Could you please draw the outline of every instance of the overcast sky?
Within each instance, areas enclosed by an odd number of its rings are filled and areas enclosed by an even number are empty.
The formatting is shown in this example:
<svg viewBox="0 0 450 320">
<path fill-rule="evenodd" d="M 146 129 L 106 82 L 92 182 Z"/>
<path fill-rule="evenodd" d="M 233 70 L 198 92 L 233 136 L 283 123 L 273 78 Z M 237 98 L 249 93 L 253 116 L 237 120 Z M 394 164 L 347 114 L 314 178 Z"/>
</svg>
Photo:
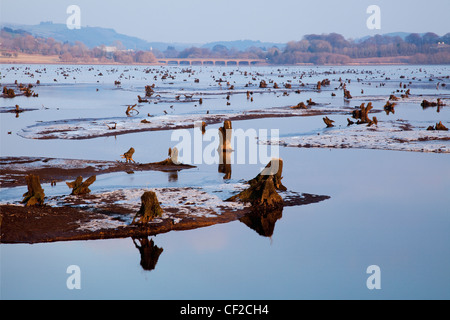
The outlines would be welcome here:
<svg viewBox="0 0 450 320">
<path fill-rule="evenodd" d="M 334 32 L 342 34 L 347 38 L 356 38 L 377 33 L 404 32 L 434 32 L 440 35 L 450 32 L 450 0 L 319 0 L 315 1 L 291 0 L 145 0 L 138 1 L 131 0 L 0 0 L 0 22 L 24 24 L 37 24 L 43 21 L 52 21 L 56 23 L 65 23 L 68 16 L 66 10 L 68 6 L 74 4 L 81 8 L 81 25 L 112 28 L 121 33 L 151 41 L 197 43 L 232 40 L 257 40 L 273 42 L 287 42 L 291 40 L 299 40 L 306 34 L 316 33 L 320 34 Z M 365 12 L 370 5 L 378 5 L 381 10 L 381 30 L 369 30 L 365 24 L 370 15 Z"/>
</svg>

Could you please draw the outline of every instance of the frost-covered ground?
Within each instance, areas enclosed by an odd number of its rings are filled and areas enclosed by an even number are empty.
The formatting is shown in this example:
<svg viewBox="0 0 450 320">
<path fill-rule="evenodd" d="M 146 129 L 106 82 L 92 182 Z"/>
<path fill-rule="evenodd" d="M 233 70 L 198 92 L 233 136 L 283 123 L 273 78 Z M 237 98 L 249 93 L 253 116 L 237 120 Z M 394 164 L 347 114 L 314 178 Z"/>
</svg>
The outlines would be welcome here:
<svg viewBox="0 0 450 320">
<path fill-rule="evenodd" d="M 427 126 L 413 122 L 394 120 L 392 121 L 383 121 L 369 127 L 366 124 L 345 126 L 329 128 L 320 133 L 289 137 L 267 141 L 260 141 L 261 144 L 276 144 L 288 147 L 294 147 L 335 148 L 351 148 L 372 149 L 425 152 L 450 153 L 450 135 L 449 131 L 435 131 L 426 130 Z M 448 126 L 448 122 L 444 124 Z"/>
<path fill-rule="evenodd" d="M 206 114 L 164 115 L 146 118 L 144 123 L 142 119 L 130 118 L 108 118 L 86 119 L 71 119 L 37 123 L 37 124 L 24 128 L 17 133 L 20 137 L 31 139 L 88 139 L 112 135 L 117 135 L 135 132 L 161 130 L 168 130 L 184 128 L 191 128 L 202 122 L 211 123 L 219 123 L 228 120 L 273 117 L 304 116 L 343 112 L 338 110 L 329 108 L 313 109 L 291 109 L 289 106 L 284 108 L 273 108 L 261 110 L 251 110 L 237 113 L 233 112 L 226 113 Z"/>
</svg>

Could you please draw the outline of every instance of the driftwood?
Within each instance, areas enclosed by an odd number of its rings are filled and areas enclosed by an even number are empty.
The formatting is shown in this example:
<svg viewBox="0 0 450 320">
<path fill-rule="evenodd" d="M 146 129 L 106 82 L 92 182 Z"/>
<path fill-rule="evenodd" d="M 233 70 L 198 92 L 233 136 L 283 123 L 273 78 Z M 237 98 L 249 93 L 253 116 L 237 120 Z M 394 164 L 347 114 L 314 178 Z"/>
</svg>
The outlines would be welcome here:
<svg viewBox="0 0 450 320">
<path fill-rule="evenodd" d="M 132 224 L 142 224 L 140 225 L 146 224 L 151 221 L 156 217 L 162 217 L 163 211 L 161 208 L 155 192 L 151 191 L 146 191 L 141 197 L 141 205 L 140 209 L 137 213 L 133 219 Z"/>
<path fill-rule="evenodd" d="M 45 194 L 43 189 L 41 186 L 39 176 L 31 174 L 26 176 L 26 180 L 27 186 L 28 191 L 27 192 L 23 194 L 24 199 L 22 201 L 25 205 L 26 206 L 36 206 L 34 205 L 42 206 L 44 203 Z"/>
<path fill-rule="evenodd" d="M 334 127 L 333 123 L 335 122 L 335 121 L 328 118 L 329 117 L 324 117 L 323 120 L 327 126 L 328 127 Z"/>
<path fill-rule="evenodd" d="M 135 151 L 135 149 L 134 148 L 130 148 L 127 152 L 120 156 L 123 158 L 125 158 L 125 160 L 128 164 L 128 162 L 133 162 L 135 163 L 134 159 L 132 157 Z"/>
<path fill-rule="evenodd" d="M 80 176 L 74 181 L 70 182 L 66 182 L 67 186 L 72 189 L 71 195 L 75 195 L 86 194 L 90 193 L 92 191 L 88 187 L 96 181 L 96 176 L 94 175 L 87 179 L 83 182 L 83 180 L 82 176 Z"/>
</svg>

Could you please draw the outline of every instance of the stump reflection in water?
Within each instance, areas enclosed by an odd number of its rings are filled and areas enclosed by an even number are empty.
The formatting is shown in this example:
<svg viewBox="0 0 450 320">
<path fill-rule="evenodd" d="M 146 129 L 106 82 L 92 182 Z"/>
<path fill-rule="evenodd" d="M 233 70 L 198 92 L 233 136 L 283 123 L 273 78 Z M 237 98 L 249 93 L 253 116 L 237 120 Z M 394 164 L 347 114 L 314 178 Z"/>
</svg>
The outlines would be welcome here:
<svg viewBox="0 0 450 320">
<path fill-rule="evenodd" d="M 139 251 L 141 257 L 140 264 L 144 270 L 149 271 L 154 270 L 158 261 L 159 257 L 163 251 L 163 248 L 160 248 L 155 245 L 152 239 L 144 238 L 132 238 L 133 242 L 135 246 Z M 138 240 L 139 244 L 136 244 Z"/>
</svg>

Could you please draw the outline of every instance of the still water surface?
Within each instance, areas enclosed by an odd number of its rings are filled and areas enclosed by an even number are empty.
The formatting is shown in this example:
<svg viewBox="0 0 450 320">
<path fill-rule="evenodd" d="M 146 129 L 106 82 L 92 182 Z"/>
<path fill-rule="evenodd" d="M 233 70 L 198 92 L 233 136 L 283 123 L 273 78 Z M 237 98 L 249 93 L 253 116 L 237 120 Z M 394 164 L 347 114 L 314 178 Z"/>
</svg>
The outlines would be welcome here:
<svg viewBox="0 0 450 320">
<path fill-rule="evenodd" d="M 63 242 L 40 244 L 1 244 L 1 299 L 366 299 L 450 299 L 450 216 L 449 209 L 450 171 L 448 155 L 378 150 L 280 148 L 280 155 L 284 160 L 283 183 L 289 190 L 331 196 L 328 200 L 316 204 L 285 208 L 271 236 L 263 236 L 240 221 L 187 231 L 176 231 L 149 237 L 162 252 L 150 268 L 136 246 L 145 243 L 145 239 L 123 239 Z M 89 116 L 104 117 L 107 109 L 109 116 L 123 116 L 123 104 L 130 103 L 148 79 L 135 79 L 131 86 L 119 91 L 109 84 L 98 84 L 81 71 L 78 77 L 86 77 L 82 83 L 42 87 L 39 100 L 29 100 L 30 106 L 49 105 L 52 109 L 22 113 L 16 123 L 13 114 L 1 114 L 1 156 L 39 156 L 115 160 L 132 145 L 137 149 L 135 160 L 142 162 L 158 161 L 164 158 L 170 145 L 170 131 L 150 132 L 78 141 L 23 139 L 16 135 L 4 136 L 4 130 L 15 131 L 40 119 L 72 119 L 87 109 Z M 173 186 L 206 186 L 238 182 L 252 178 L 260 171 L 260 165 L 233 165 L 231 180 L 225 182 L 217 166 L 202 164 L 193 169 L 179 172 L 176 180 L 167 173 L 155 172 L 128 174 L 118 173 L 99 176 L 92 188 L 93 192 L 122 188 Z M 280 135 L 287 136 L 323 130 L 322 117 L 248 120 L 235 122 L 234 128 L 280 128 Z M 293 105 L 314 95 L 308 94 L 278 98 L 262 95 L 259 107 Z M 396 117 L 423 117 L 434 120 L 437 113 L 406 105 L 397 109 Z M 81 290 L 68 290 L 66 268 L 77 264 L 81 270 Z M 366 268 L 377 264 L 381 270 L 381 290 L 368 290 Z M 23 192 L 23 187 L 0 190 L 1 199 L 15 201 Z M 243 95 L 232 97 L 232 108 L 251 108 Z M 53 189 L 43 186 L 50 195 L 68 194 L 62 184 Z M 210 108 L 223 108 L 223 96 L 211 98 Z M 404 73 L 406 67 L 390 68 L 392 79 Z M 174 112 L 192 112 L 193 106 L 186 103 Z M 449 121 L 448 108 L 444 108 L 439 116 Z M 200 82 L 209 91 L 204 72 Z M 180 80 L 175 85 L 178 90 L 187 83 Z M 430 68 L 436 73 L 449 71 L 445 66 L 443 70 Z M 165 106 L 157 105 L 155 112 L 162 112 Z M 228 70 L 211 68 L 216 74 Z M 315 99 L 331 100 L 327 97 L 317 95 Z M 432 92 L 428 84 L 422 90 Z M 368 91 L 379 92 L 371 87 L 365 87 Z M 10 71 L 7 79 L 14 79 Z"/>
</svg>

